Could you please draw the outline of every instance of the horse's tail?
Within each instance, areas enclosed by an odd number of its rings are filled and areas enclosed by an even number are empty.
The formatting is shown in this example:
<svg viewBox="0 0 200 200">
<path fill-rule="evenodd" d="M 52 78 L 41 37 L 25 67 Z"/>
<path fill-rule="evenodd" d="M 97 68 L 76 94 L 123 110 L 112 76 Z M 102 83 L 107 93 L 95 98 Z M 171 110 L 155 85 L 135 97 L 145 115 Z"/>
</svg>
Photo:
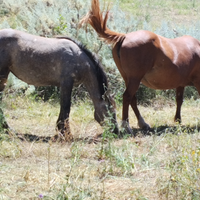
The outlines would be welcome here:
<svg viewBox="0 0 200 200">
<path fill-rule="evenodd" d="M 106 43 L 113 44 L 117 44 L 115 43 L 120 42 L 125 38 L 125 34 L 121 33 L 114 32 L 107 28 L 107 23 L 109 12 L 108 8 L 105 13 L 105 17 L 103 17 L 103 11 L 100 10 L 99 4 L 99 0 L 92 0 L 91 8 L 89 12 L 86 15 L 80 22 L 80 25 L 87 24 L 87 23 L 91 25 L 95 30 L 101 39 L 102 38 Z"/>
</svg>

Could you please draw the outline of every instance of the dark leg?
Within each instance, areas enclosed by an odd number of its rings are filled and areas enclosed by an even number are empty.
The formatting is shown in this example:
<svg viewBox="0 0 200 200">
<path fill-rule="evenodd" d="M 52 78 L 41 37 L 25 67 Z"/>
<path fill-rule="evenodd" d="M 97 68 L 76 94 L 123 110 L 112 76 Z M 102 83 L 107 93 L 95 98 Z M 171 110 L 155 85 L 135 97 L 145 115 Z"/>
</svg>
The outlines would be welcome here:
<svg viewBox="0 0 200 200">
<path fill-rule="evenodd" d="M 129 82 L 123 95 L 123 103 L 122 120 L 122 125 L 129 134 L 133 134 L 133 133 L 129 125 L 129 120 L 128 118 L 129 114 L 128 112 L 130 103 L 136 115 L 136 117 L 138 117 L 137 115 L 139 112 L 137 108 L 136 103 L 136 98 L 133 99 L 135 100 L 133 103 L 132 100 L 134 96 L 135 98 L 135 94 L 137 90 L 139 87 L 140 81 L 139 81 L 132 79 L 130 80 L 129 78 Z M 134 107 L 133 105 L 134 103 Z"/>
<path fill-rule="evenodd" d="M 177 105 L 176 112 L 174 119 L 175 122 L 177 122 L 181 123 L 181 108 L 183 101 L 183 99 L 184 87 L 179 87 L 177 88 L 176 89 L 176 101 Z"/>
<path fill-rule="evenodd" d="M 73 80 L 69 80 L 68 78 L 68 81 L 64 84 L 61 86 L 60 97 L 60 113 L 57 122 L 57 127 L 62 136 L 66 139 L 64 140 L 70 140 L 72 137 L 70 132 L 69 121 L 69 117 L 71 102 L 71 95 L 73 84 Z"/>
<path fill-rule="evenodd" d="M 8 74 L 7 76 L 6 74 L 6 79 L 4 75 L 0 75 L 0 102 L 2 101 L 3 91 L 5 87 L 7 79 Z M 5 119 L 5 117 L 3 113 L 3 111 L 0 105 L 0 128 L 4 129 L 8 129 L 9 127 Z"/>
<path fill-rule="evenodd" d="M 150 126 L 146 123 L 145 122 L 138 109 L 137 104 L 137 100 L 135 95 L 134 95 L 131 102 L 131 106 L 137 118 L 138 122 L 138 126 L 143 129 L 147 130 L 150 129 Z"/>
</svg>

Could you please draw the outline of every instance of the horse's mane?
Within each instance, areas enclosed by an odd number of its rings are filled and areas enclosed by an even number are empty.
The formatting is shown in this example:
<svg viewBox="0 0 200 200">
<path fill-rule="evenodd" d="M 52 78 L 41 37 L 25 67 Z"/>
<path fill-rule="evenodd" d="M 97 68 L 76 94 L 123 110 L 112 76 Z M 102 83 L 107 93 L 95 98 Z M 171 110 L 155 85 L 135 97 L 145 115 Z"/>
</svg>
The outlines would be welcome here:
<svg viewBox="0 0 200 200">
<path fill-rule="evenodd" d="M 99 58 L 98 60 L 97 55 L 95 55 L 89 51 L 86 47 L 86 46 L 79 42 L 74 39 L 70 38 L 66 36 L 58 36 L 55 38 L 60 39 L 66 39 L 71 41 L 78 45 L 80 49 L 84 51 L 89 58 L 91 59 L 94 64 L 95 68 L 95 70 L 97 77 L 99 85 L 100 89 L 99 87 L 101 95 L 104 95 L 107 90 L 108 86 L 108 82 L 107 77 L 103 69 L 103 67 L 99 61 Z"/>
</svg>

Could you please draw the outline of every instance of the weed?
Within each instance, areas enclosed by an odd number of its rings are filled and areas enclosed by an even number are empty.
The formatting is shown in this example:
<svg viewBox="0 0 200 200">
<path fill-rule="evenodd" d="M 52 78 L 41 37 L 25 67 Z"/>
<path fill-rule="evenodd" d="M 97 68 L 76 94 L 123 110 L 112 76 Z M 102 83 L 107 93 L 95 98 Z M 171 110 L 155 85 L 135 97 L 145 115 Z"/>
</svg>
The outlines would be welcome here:
<svg viewBox="0 0 200 200">
<path fill-rule="evenodd" d="M 53 32 L 54 30 L 54 35 L 58 35 L 61 34 L 66 31 L 67 27 L 67 24 L 64 17 L 61 15 L 59 17 L 59 26 L 58 24 L 55 28 L 54 26 Z"/>
</svg>

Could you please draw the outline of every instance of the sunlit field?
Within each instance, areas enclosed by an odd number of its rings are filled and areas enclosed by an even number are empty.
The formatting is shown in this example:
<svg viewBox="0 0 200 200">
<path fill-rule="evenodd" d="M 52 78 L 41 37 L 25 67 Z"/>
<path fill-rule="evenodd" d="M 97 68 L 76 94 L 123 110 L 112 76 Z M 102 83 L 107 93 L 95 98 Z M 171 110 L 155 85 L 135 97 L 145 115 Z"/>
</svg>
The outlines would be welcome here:
<svg viewBox="0 0 200 200">
<path fill-rule="evenodd" d="M 148 134 L 138 129 L 133 112 L 130 113 L 131 118 L 130 123 L 136 135 L 135 137 L 125 135 L 124 138 L 115 138 L 104 129 L 103 129 L 93 120 L 93 105 L 89 102 L 80 102 L 72 106 L 70 118 L 71 131 L 74 137 L 74 141 L 66 143 L 52 143 L 48 138 L 56 134 L 55 125 L 59 111 L 59 104 L 54 102 L 45 102 L 32 100 L 25 97 L 12 98 L 8 96 L 3 98 L 4 106 L 4 110 L 7 121 L 13 130 L 11 135 L 2 134 L 0 139 L 0 181 L 0 199 L 116 199 L 200 199 L 200 153 L 199 149 L 200 143 L 199 126 L 200 102 L 192 100 L 185 100 L 182 111 L 182 126 L 173 122 L 173 117 L 175 110 L 175 102 L 162 99 L 155 100 L 152 105 L 147 107 L 139 106 L 142 113 L 147 122 L 151 125 L 152 129 Z M 117 112 L 119 123 L 121 116 L 121 106 L 119 106 Z M 95 136 L 104 132 L 102 137 L 96 138 Z"/>
</svg>

